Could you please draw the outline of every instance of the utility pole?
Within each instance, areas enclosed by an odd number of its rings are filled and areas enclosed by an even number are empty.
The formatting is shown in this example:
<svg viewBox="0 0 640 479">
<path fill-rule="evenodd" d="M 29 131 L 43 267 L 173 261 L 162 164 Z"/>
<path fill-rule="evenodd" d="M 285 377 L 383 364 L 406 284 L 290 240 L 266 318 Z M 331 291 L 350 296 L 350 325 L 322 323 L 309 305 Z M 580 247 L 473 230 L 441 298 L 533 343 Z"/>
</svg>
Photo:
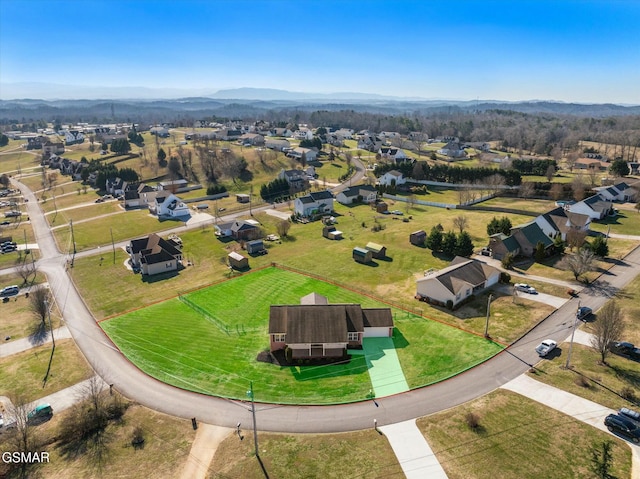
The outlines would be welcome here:
<svg viewBox="0 0 640 479">
<path fill-rule="evenodd" d="M 259 452 L 257 432 L 256 419 L 255 409 L 254 396 L 252 381 L 250 381 L 250 388 L 247 392 L 247 396 L 251 399 L 252 412 L 253 420 L 253 427 L 254 437 L 255 453 L 256 456 L 259 460 Z"/>
<path fill-rule="evenodd" d="M 73 267 L 76 251 L 76 246 L 74 234 L 73 225 L 72 219 L 71 221 L 70 219 L 71 236 L 73 248 L 73 254 L 71 262 L 71 266 Z"/>
<path fill-rule="evenodd" d="M 492 298 L 492 294 L 489 294 L 487 305 L 486 323 L 485 324 L 484 336 L 485 338 L 489 338 L 488 329 L 489 325 L 490 311 L 490 306 Z"/>
<path fill-rule="evenodd" d="M 578 301 L 578 307 L 576 313 L 576 318 L 575 316 L 572 332 L 570 344 L 566 362 L 565 366 L 565 370 L 570 368 L 570 362 L 572 351 L 576 326 L 577 325 L 578 317 L 577 311 L 579 311 L 580 305 L 580 301 Z"/>
<path fill-rule="evenodd" d="M 251 216 L 253 216 L 252 211 L 252 199 L 253 189 L 253 185 L 250 185 L 249 199 L 250 215 Z"/>
</svg>

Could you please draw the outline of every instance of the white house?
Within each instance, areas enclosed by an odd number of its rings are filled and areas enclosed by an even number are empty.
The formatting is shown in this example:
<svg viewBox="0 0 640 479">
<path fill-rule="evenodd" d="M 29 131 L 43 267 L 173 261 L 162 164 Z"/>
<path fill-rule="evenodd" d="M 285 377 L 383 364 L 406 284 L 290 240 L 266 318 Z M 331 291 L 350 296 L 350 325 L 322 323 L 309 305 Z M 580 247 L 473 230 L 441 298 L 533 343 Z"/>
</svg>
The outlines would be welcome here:
<svg viewBox="0 0 640 479">
<path fill-rule="evenodd" d="M 158 217 L 175 217 L 190 216 L 190 212 L 188 206 L 178 197 L 169 191 L 165 190 L 161 190 L 156 195 L 154 201 L 150 206 L 150 210 L 155 213 Z"/>
<path fill-rule="evenodd" d="M 181 245 L 170 239 L 165 240 L 153 232 L 149 237 L 131 240 L 127 250 L 130 255 L 130 261 L 133 268 L 138 269 L 144 274 L 149 275 L 174 271 L 180 267 L 182 259 Z"/>
<path fill-rule="evenodd" d="M 167 128 L 160 126 L 156 126 L 151 128 L 149 130 L 152 135 L 156 135 L 158 137 L 162 137 L 164 138 L 169 137 L 169 131 Z"/>
<path fill-rule="evenodd" d="M 84 142 L 84 135 L 81 131 L 73 130 L 69 130 L 65 132 L 65 144 L 68 145 L 79 144 Z"/>
<path fill-rule="evenodd" d="M 601 196 L 610 201 L 616 201 L 623 202 L 632 201 L 635 197 L 638 192 L 624 182 L 621 182 L 611 186 L 605 186 L 594 188 Z"/>
<path fill-rule="evenodd" d="M 552 210 L 539 216 L 533 221 L 538 225 L 545 235 L 550 238 L 554 238 L 559 234 L 562 240 L 566 240 L 568 231 L 584 231 L 588 233 L 591 220 L 588 215 L 567 211 L 562 207 L 558 207 Z"/>
<path fill-rule="evenodd" d="M 461 148 L 460 143 L 451 141 L 444 145 L 441 149 L 437 150 L 437 153 L 452 158 L 462 158 L 467 156 L 465 150 Z"/>
<path fill-rule="evenodd" d="M 313 139 L 313 132 L 309 129 L 305 127 L 301 127 L 293 133 L 293 135 L 294 139 L 301 140 L 309 140 Z"/>
<path fill-rule="evenodd" d="M 392 170 L 387 172 L 378 178 L 378 184 L 387 186 L 392 185 L 397 186 L 406 183 L 406 180 L 401 172 L 396 170 Z"/>
<path fill-rule="evenodd" d="M 417 280 L 417 296 L 430 303 L 446 306 L 449 300 L 453 307 L 476 293 L 497 283 L 501 277 L 499 270 L 483 262 L 458 256 L 453 260 L 449 266 L 439 271 L 428 274 L 424 277 Z"/>
<path fill-rule="evenodd" d="M 308 195 L 296 198 L 294 202 L 294 209 L 295 213 L 303 217 L 311 217 L 319 215 L 333 213 L 334 198 L 332 193 L 327 190 L 325 191 L 313 192 L 308 194 Z"/>
<path fill-rule="evenodd" d="M 336 199 L 339 203 L 347 205 L 355 202 L 359 200 L 365 203 L 373 203 L 377 198 L 377 190 L 373 186 L 365 185 L 360 185 L 356 186 L 350 187 L 336 195 Z"/>
<path fill-rule="evenodd" d="M 607 199 L 599 194 L 597 194 L 568 206 L 569 211 L 589 216 L 590 220 L 599 220 L 604 218 L 612 212 L 612 201 Z"/>
<path fill-rule="evenodd" d="M 402 149 L 393 147 L 381 147 L 378 151 L 382 158 L 384 159 L 403 160 L 408 158 Z"/>
</svg>

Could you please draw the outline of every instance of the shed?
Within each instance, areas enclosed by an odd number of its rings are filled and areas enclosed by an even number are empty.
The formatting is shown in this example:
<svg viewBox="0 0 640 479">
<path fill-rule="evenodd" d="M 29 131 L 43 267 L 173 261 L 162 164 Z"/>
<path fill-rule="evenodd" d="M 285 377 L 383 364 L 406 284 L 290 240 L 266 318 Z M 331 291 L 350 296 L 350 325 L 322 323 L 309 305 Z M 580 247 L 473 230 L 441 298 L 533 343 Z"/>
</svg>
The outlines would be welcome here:
<svg viewBox="0 0 640 479">
<path fill-rule="evenodd" d="M 352 255 L 353 259 L 357 262 L 365 264 L 370 263 L 372 259 L 372 252 L 364 248 L 356 247 L 353 250 Z"/>
<path fill-rule="evenodd" d="M 323 237 L 333 240 L 337 240 L 342 239 L 342 231 L 337 230 L 334 225 L 328 225 L 324 227 L 323 228 L 322 233 Z"/>
<path fill-rule="evenodd" d="M 377 213 L 383 213 L 387 211 L 388 211 L 388 204 L 382 201 L 381 201 L 377 203 L 376 202 L 375 208 Z"/>
<path fill-rule="evenodd" d="M 424 230 L 420 230 L 414 232 L 410 234 L 410 238 L 409 239 L 411 244 L 418 246 L 423 246 L 426 240 L 426 236 L 427 236 L 426 232 Z"/>
<path fill-rule="evenodd" d="M 249 268 L 248 258 L 247 258 L 240 254 L 236 252 L 231 252 L 228 256 L 229 264 L 231 267 L 238 270 L 247 269 Z"/>
<path fill-rule="evenodd" d="M 372 252 L 372 257 L 378 259 L 382 259 L 386 258 L 386 247 L 377 243 L 369 242 L 364 248 Z"/>
<path fill-rule="evenodd" d="M 266 250 L 262 239 L 258 239 L 258 240 L 249 241 L 245 243 L 245 247 L 248 254 L 259 254 L 266 253 Z"/>
<path fill-rule="evenodd" d="M 250 196 L 247 194 L 236 194 L 236 199 L 238 203 L 249 203 L 250 201 Z"/>
</svg>

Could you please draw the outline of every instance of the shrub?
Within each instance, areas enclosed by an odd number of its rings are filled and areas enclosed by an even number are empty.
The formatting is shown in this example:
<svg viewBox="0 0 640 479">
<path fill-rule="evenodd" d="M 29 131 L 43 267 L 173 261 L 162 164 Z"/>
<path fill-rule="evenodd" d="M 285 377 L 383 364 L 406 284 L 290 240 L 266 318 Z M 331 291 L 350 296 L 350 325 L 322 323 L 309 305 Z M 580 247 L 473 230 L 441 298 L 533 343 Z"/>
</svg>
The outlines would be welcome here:
<svg viewBox="0 0 640 479">
<path fill-rule="evenodd" d="M 511 282 L 511 278 L 510 274 L 505 272 L 501 272 L 500 277 L 500 282 L 504 284 L 508 284 Z"/>
<path fill-rule="evenodd" d="M 637 399 L 637 397 L 634 389 L 630 387 L 626 386 L 621 390 L 620 395 L 625 399 L 635 404 L 637 404 L 638 397 Z"/>
<path fill-rule="evenodd" d="M 590 388 L 591 385 L 589 380 L 585 377 L 581 375 L 577 375 L 574 380 L 574 382 L 577 386 L 585 388 Z"/>
<path fill-rule="evenodd" d="M 475 413 L 471 412 L 468 412 L 465 416 L 465 420 L 468 427 L 472 430 L 477 430 L 480 426 L 479 420 L 480 420 L 479 416 Z"/>
<path fill-rule="evenodd" d="M 447 300 L 446 305 L 447 309 L 452 310 L 453 308 L 453 301 L 451 300 Z"/>
<path fill-rule="evenodd" d="M 141 448 L 145 441 L 143 428 L 139 426 L 137 426 L 133 431 L 131 439 L 131 443 L 134 448 Z"/>
<path fill-rule="evenodd" d="M 514 256 L 512 253 L 508 253 L 502 258 L 501 263 L 503 268 L 507 269 L 511 269 L 513 268 L 514 260 Z"/>
</svg>

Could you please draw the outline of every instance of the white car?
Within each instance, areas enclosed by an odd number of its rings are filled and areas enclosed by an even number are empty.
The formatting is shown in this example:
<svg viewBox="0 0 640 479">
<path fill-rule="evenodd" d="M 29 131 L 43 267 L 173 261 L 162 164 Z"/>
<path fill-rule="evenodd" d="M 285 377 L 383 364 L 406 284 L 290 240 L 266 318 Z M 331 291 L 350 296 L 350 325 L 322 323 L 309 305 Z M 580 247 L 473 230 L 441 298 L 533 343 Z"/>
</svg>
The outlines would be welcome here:
<svg viewBox="0 0 640 479">
<path fill-rule="evenodd" d="M 516 283 L 514 286 L 517 291 L 520 291 L 525 292 L 531 294 L 537 294 L 537 290 L 533 287 L 525 283 Z"/>
<path fill-rule="evenodd" d="M 556 348 L 557 344 L 554 340 L 548 339 L 544 339 L 536 348 L 536 352 L 540 355 L 538 356 L 544 357 L 546 356 L 552 351 Z"/>
</svg>

